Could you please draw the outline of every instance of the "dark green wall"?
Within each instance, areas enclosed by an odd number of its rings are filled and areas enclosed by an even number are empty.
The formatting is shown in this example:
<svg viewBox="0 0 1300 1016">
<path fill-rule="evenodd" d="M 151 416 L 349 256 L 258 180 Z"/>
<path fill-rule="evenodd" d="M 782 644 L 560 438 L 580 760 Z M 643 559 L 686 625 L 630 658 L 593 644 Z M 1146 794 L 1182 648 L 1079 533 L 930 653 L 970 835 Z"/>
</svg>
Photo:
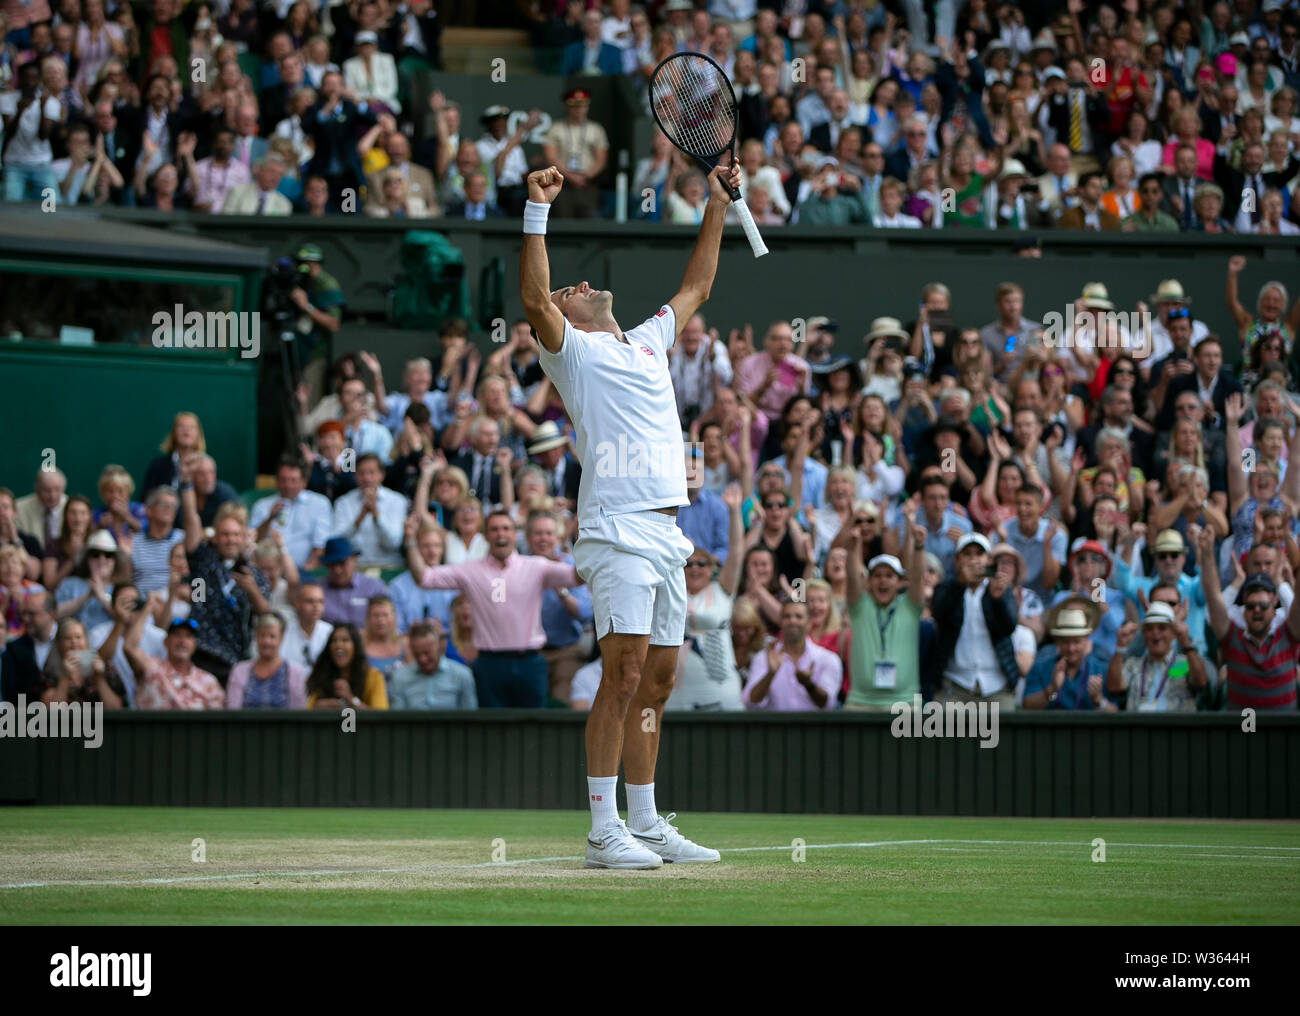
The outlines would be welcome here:
<svg viewBox="0 0 1300 1016">
<path fill-rule="evenodd" d="M 98 507 L 96 486 L 100 471 L 108 463 L 122 464 L 136 478 L 136 500 L 142 500 L 144 471 L 168 432 L 176 411 L 195 411 L 203 422 L 208 450 L 219 464 L 219 477 L 240 489 L 252 486 L 255 462 L 257 363 L 194 350 L 160 350 L 104 345 L 81 348 L 39 343 L 0 344 L 0 377 L 4 378 L 4 397 L 0 401 L 0 427 L 4 434 L 4 453 L 0 460 L 0 484 L 10 484 L 21 496 L 29 491 L 46 449 L 54 449 L 56 465 L 68 476 L 68 493 L 83 493 Z"/>
<path fill-rule="evenodd" d="M 1178 234 L 1159 240 L 1127 234 L 1042 233 L 1042 259 L 1014 257 L 1011 233 L 776 227 L 764 231 L 771 254 L 755 262 L 738 229 L 728 229 L 711 299 L 704 311 L 724 331 L 748 320 L 760 332 L 771 319 L 827 315 L 839 321 L 844 348 L 864 334 L 872 318 L 883 315 L 912 319 L 923 284 L 943 280 L 953 291 L 956 323 L 982 325 L 993 318 L 993 289 L 1000 281 L 1016 281 L 1027 289 L 1026 315 L 1040 319 L 1051 310 L 1062 315 L 1088 282 L 1105 282 L 1120 310 L 1128 311 L 1138 299 L 1147 300 L 1161 279 L 1176 277 L 1193 297 L 1192 311 L 1218 333 L 1236 334 L 1222 301 L 1228 256 L 1243 252 L 1249 261 L 1241 277 L 1242 302 L 1251 307 L 1260 284 L 1278 278 L 1297 290 L 1300 247 L 1291 238 L 1191 237 Z M 615 292 L 615 312 L 625 324 L 651 314 L 676 291 L 696 234 L 694 227 L 633 223 L 553 221 L 547 233 L 554 285 L 584 280 Z M 386 291 L 398 269 L 398 250 L 403 229 L 385 221 L 333 216 L 320 225 L 299 217 L 275 223 L 254 219 L 212 217 L 189 220 L 204 236 L 270 248 L 274 257 L 309 239 L 325 249 L 327 269 L 341 280 L 351 312 L 383 317 Z M 475 300 L 479 268 L 494 256 L 505 260 L 506 316 L 520 314 L 517 287 L 520 226 L 513 222 L 472 223 L 430 220 L 420 225 L 443 231 L 463 251 Z M 113 216 L 150 214 L 114 211 Z"/>
<path fill-rule="evenodd" d="M 667 716 L 656 778 L 658 800 L 676 811 L 1102 817 L 1300 818 L 1300 716 L 1261 716 L 1257 733 L 1242 733 L 1239 717 L 1223 715 L 1099 717 L 1016 713 L 1001 717 L 999 746 L 988 750 L 972 739 L 908 739 L 892 737 L 890 716 L 840 713 L 832 716 L 691 714 Z M 74 741 L 0 739 L 0 801 L 61 805 L 478 807 L 569 809 L 584 806 L 584 714 L 495 710 L 472 713 L 361 713 L 356 733 L 343 733 L 337 715 L 238 712 L 217 714 L 107 713 L 103 745 L 91 751 Z"/>
</svg>

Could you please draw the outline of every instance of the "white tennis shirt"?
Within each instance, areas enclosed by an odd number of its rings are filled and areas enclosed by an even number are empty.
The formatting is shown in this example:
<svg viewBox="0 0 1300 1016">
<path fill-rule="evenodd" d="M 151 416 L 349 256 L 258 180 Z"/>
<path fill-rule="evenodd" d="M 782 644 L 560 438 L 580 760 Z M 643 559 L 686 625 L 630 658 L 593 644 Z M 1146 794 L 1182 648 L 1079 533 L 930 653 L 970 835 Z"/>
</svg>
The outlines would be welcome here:
<svg viewBox="0 0 1300 1016">
<path fill-rule="evenodd" d="M 675 342 L 676 326 L 674 310 L 666 305 L 642 324 L 624 332 L 625 343 L 609 332 L 586 332 L 574 328 L 566 318 L 562 346 L 558 354 L 540 348 L 540 364 L 558 391 L 576 430 L 576 452 L 582 468 L 578 502 L 579 526 L 594 524 L 601 512 L 612 515 L 688 504 L 683 437 L 668 366 L 668 351 Z"/>
</svg>

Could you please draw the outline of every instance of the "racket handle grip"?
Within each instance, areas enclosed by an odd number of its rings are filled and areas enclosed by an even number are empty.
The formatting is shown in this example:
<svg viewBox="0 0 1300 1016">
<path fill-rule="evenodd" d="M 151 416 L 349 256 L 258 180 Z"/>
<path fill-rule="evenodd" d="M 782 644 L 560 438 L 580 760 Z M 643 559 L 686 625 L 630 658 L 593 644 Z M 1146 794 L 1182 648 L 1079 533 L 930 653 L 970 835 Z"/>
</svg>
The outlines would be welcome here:
<svg viewBox="0 0 1300 1016">
<path fill-rule="evenodd" d="M 749 242 L 755 258 L 761 257 L 767 254 L 768 250 L 760 234 L 757 226 L 745 201 L 737 196 L 733 196 L 732 204 L 735 208 L 741 225 Z"/>
</svg>

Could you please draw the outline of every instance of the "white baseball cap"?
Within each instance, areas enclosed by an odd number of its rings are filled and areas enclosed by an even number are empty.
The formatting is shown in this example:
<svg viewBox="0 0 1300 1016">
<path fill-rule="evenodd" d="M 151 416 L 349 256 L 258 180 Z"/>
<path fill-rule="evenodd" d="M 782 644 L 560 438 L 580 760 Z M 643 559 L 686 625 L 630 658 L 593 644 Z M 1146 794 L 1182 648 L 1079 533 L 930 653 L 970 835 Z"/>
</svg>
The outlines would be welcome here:
<svg viewBox="0 0 1300 1016">
<path fill-rule="evenodd" d="M 961 537 L 956 546 L 956 553 L 960 554 L 965 548 L 973 544 L 978 545 L 986 553 L 991 552 L 991 546 L 988 540 L 982 535 L 978 533 L 969 533 Z"/>
<path fill-rule="evenodd" d="M 872 558 L 868 563 L 867 569 L 869 574 L 873 570 L 878 566 L 886 566 L 890 568 L 900 577 L 904 576 L 905 572 L 898 558 L 892 555 L 885 554 L 881 554 Z"/>
</svg>

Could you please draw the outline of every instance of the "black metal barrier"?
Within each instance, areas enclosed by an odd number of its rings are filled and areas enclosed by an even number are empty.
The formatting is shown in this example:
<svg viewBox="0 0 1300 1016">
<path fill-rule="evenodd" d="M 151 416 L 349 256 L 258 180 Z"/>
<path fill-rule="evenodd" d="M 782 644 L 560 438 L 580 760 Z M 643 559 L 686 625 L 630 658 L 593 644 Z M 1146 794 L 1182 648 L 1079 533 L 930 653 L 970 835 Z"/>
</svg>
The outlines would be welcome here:
<svg viewBox="0 0 1300 1016">
<path fill-rule="evenodd" d="M 1236 714 L 1087 716 L 1058 713 L 1003 713 L 997 722 L 995 747 L 990 727 L 971 736 L 915 736 L 928 728 L 885 714 L 669 714 L 664 718 L 656 795 L 666 808 L 683 811 L 1080 817 L 1295 819 L 1300 813 L 1300 716 L 1259 715 L 1255 731 Z M 0 737 L 0 802 L 54 805 L 579 808 L 585 803 L 584 713 L 493 710 L 470 713 L 358 712 L 353 733 L 338 714 L 287 712 L 171 713 L 105 713 L 98 749 L 77 740 Z"/>
</svg>

